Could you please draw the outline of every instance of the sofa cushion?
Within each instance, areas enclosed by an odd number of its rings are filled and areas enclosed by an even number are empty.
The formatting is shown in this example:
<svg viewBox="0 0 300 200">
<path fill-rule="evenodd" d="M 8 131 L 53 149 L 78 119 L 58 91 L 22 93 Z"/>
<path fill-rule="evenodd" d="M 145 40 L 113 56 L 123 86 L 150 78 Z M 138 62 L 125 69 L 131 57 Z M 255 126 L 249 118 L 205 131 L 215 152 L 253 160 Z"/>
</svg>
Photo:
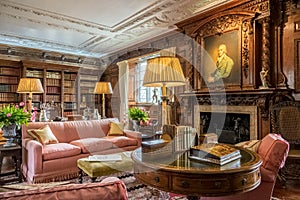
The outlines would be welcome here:
<svg viewBox="0 0 300 200">
<path fill-rule="evenodd" d="M 124 136 L 124 131 L 123 133 L 124 127 L 124 123 L 116 122 L 110 122 L 110 129 L 108 133 L 108 136 Z"/>
<path fill-rule="evenodd" d="M 44 146 L 43 149 L 43 160 L 51 160 L 55 159 L 68 157 L 76 155 L 79 155 L 81 152 L 81 148 L 77 146 L 71 144 L 65 143 L 58 143 L 56 144 L 49 144 Z"/>
<path fill-rule="evenodd" d="M 120 147 L 133 146 L 137 146 L 138 144 L 137 140 L 135 139 L 124 136 L 106 136 L 108 137 L 104 137 L 109 141 L 111 142 L 109 143 L 112 143 L 114 147 L 118 147 L 122 148 Z"/>
<path fill-rule="evenodd" d="M 81 139 L 73 141 L 69 144 L 77 145 L 76 146 L 80 147 L 82 152 L 84 153 L 88 153 L 97 152 L 105 150 L 112 148 L 112 143 L 107 140 L 108 139 L 102 138 L 83 138 L 85 139 Z"/>
<path fill-rule="evenodd" d="M 51 129 L 50 129 L 49 125 L 45 125 L 45 126 L 39 129 L 30 129 L 28 130 L 28 134 L 34 139 L 45 145 L 46 144 L 54 144 L 58 143 L 58 141 L 54 134 L 53 134 Z"/>
</svg>

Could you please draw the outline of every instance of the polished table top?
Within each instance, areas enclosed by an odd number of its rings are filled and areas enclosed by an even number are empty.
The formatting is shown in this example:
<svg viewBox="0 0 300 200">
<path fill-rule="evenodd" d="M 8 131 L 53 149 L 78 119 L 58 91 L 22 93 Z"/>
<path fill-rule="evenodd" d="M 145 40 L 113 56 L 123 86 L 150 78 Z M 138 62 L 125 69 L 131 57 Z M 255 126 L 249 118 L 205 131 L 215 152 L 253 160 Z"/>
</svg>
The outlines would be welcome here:
<svg viewBox="0 0 300 200">
<path fill-rule="evenodd" d="M 189 158 L 189 151 L 174 153 L 166 153 L 163 148 L 152 152 L 143 152 L 141 147 L 133 152 L 132 157 L 134 164 L 134 171 L 137 178 L 146 184 L 163 190 L 182 194 L 202 196 L 221 196 L 241 192 L 249 191 L 257 187 L 260 183 L 260 173 L 259 168 L 262 162 L 258 154 L 247 149 L 236 147 L 240 150 L 241 158 L 224 165 L 220 165 L 194 160 Z"/>
</svg>

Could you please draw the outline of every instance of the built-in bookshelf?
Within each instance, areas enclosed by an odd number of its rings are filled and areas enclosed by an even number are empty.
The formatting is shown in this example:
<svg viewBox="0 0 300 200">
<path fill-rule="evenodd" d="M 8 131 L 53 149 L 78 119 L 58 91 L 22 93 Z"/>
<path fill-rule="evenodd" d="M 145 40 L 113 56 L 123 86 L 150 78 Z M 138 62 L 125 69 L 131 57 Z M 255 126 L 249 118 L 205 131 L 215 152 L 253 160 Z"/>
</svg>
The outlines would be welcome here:
<svg viewBox="0 0 300 200">
<path fill-rule="evenodd" d="M 77 81 L 78 73 L 76 72 L 64 72 L 63 83 L 63 102 L 64 102 L 63 106 L 64 112 L 64 116 L 65 116 L 78 113 L 78 95 L 77 89 L 78 89 L 77 85 Z"/>
<path fill-rule="evenodd" d="M 33 106 L 39 108 L 45 107 L 51 109 L 55 107 L 57 112 L 59 111 L 60 115 L 65 116 L 72 114 L 78 114 L 78 91 L 77 80 L 79 67 L 73 66 L 68 66 L 60 64 L 44 63 L 37 62 L 31 61 L 23 61 L 23 77 L 27 77 L 40 78 L 43 85 L 44 90 L 44 94 L 33 94 Z"/>
<path fill-rule="evenodd" d="M 80 90 L 79 88 L 80 96 L 80 113 L 83 114 L 83 110 L 88 108 L 93 109 L 99 109 L 99 95 L 97 95 L 93 94 L 96 83 L 97 82 L 98 82 L 100 78 L 99 74 L 99 70 L 91 70 L 81 69 L 80 72 Z"/>
<path fill-rule="evenodd" d="M 0 108 L 11 103 L 16 103 L 20 101 L 19 96 L 16 92 L 20 78 L 20 63 L 18 62 L 10 61 L 6 61 L 0 60 Z"/>
<path fill-rule="evenodd" d="M 44 84 L 44 70 L 42 69 L 31 68 L 27 68 L 23 71 L 25 72 L 25 76 L 23 77 L 32 78 L 38 78 L 40 79 L 43 86 L 45 89 Z M 32 103 L 33 107 L 39 110 L 42 102 L 44 102 L 44 98 L 43 94 L 33 94 L 32 99 Z"/>
<path fill-rule="evenodd" d="M 63 100 L 61 99 L 62 81 L 62 71 L 52 71 L 46 70 L 46 85 L 45 83 L 46 89 L 46 102 L 52 102 L 59 103 Z"/>
<path fill-rule="evenodd" d="M 89 69 L 77 66 L 73 66 L 57 63 L 48 63 L 37 61 L 32 61 L 26 60 L 20 61 L 0 60 L 0 108 L 8 104 L 22 101 L 27 102 L 29 94 L 20 94 L 16 92 L 21 77 L 36 78 L 40 79 L 45 93 L 39 94 L 33 94 L 32 105 L 34 107 L 39 111 L 46 106 L 52 109 L 55 107 L 59 110 L 60 115 L 66 117 L 67 115 L 80 114 L 82 115 L 84 110 L 88 108 L 91 109 L 101 109 L 101 96 L 93 94 L 95 85 L 100 79 L 100 70 L 96 69 Z"/>
</svg>

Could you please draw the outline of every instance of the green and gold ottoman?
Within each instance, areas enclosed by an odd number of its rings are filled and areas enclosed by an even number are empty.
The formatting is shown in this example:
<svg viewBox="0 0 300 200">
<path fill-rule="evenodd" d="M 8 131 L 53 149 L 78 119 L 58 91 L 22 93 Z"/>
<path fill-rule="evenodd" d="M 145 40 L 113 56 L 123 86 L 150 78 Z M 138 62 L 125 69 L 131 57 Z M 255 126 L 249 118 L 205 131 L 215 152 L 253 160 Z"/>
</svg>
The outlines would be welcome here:
<svg viewBox="0 0 300 200">
<path fill-rule="evenodd" d="M 94 155 L 96 156 L 91 156 L 87 158 L 82 158 L 77 160 L 77 165 L 79 169 L 79 182 L 82 183 L 83 173 L 87 174 L 92 180 L 93 183 L 95 181 L 97 177 L 106 176 L 114 173 L 121 172 L 131 172 L 133 169 L 133 164 L 132 160 L 130 156 L 131 155 L 131 151 L 127 151 L 127 152 L 118 153 L 114 154 L 110 154 L 101 156 Z M 113 159 L 115 158 L 121 158 L 119 159 Z M 112 160 L 109 159 L 112 158 Z"/>
</svg>

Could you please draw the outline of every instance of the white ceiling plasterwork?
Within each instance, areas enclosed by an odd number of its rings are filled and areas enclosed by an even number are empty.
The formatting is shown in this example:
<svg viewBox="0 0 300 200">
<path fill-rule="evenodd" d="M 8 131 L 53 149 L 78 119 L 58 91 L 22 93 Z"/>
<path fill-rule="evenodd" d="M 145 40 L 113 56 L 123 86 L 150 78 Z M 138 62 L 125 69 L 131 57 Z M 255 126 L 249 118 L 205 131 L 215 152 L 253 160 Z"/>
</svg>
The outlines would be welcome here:
<svg viewBox="0 0 300 200">
<path fill-rule="evenodd" d="M 61 1 L 57 0 L 0 0 L 0 44 L 6 44 L 26 47 L 71 54 L 94 57 L 100 57 L 134 45 L 149 39 L 174 30 L 174 24 L 207 10 L 213 6 L 217 6 L 229 2 L 229 0 L 109 0 L 65 0 Z"/>
</svg>

